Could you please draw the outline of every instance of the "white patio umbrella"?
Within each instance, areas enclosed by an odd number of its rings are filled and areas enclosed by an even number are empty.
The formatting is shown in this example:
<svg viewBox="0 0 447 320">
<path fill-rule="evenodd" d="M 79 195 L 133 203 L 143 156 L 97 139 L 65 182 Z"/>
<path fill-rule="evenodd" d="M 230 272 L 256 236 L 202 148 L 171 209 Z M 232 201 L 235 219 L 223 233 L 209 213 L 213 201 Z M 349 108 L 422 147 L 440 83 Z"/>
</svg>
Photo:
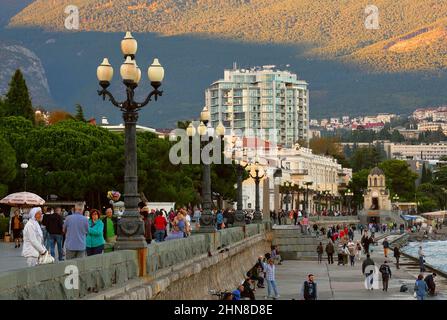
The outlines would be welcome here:
<svg viewBox="0 0 447 320">
<path fill-rule="evenodd" d="M 12 206 L 39 206 L 44 204 L 45 202 L 46 201 L 39 196 L 33 193 L 25 192 L 20 192 L 18 193 L 14 193 L 7 196 L 1 200 L 0 201 L 1 204 L 6 204 Z"/>
</svg>

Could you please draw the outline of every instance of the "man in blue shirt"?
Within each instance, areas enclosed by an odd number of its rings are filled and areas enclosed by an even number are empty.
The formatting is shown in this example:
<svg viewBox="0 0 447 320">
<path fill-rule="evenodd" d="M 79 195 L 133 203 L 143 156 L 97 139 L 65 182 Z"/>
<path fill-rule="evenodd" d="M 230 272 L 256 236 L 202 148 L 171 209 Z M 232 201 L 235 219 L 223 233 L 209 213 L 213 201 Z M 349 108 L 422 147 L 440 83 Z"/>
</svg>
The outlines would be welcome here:
<svg viewBox="0 0 447 320">
<path fill-rule="evenodd" d="M 66 235 L 65 245 L 66 249 L 66 260 L 85 257 L 86 249 L 86 237 L 88 233 L 88 219 L 83 215 L 84 207 L 84 203 L 80 202 L 81 203 L 76 203 L 74 213 L 66 218 L 63 228 L 64 232 Z"/>
<path fill-rule="evenodd" d="M 237 289 L 232 292 L 233 298 L 233 300 L 241 300 L 241 295 L 244 290 L 244 286 L 242 285 L 240 285 Z"/>
</svg>

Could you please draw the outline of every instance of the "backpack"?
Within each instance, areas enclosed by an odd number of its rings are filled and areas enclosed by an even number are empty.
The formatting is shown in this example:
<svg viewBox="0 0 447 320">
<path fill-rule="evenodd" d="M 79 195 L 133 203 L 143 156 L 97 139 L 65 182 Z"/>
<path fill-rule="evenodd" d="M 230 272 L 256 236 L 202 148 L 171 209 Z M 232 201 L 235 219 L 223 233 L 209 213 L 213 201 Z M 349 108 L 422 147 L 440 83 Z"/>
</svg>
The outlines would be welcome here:
<svg viewBox="0 0 447 320">
<path fill-rule="evenodd" d="M 406 286 L 405 284 L 400 287 L 400 292 L 407 292 L 408 290 L 407 284 Z"/>
<path fill-rule="evenodd" d="M 382 276 L 388 276 L 390 275 L 390 271 L 389 266 L 385 265 L 382 265 L 379 270 L 382 274 Z"/>
</svg>

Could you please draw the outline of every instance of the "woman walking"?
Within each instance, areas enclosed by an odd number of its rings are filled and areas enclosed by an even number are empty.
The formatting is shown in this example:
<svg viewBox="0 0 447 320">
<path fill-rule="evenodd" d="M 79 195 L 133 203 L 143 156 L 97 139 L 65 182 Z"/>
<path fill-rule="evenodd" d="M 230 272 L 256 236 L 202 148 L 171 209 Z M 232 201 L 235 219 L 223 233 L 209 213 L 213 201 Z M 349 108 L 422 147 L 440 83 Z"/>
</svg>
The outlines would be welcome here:
<svg viewBox="0 0 447 320">
<path fill-rule="evenodd" d="M 425 300 L 426 294 L 427 296 L 428 288 L 427 284 L 424 280 L 424 278 L 423 274 L 419 274 L 418 279 L 417 279 L 415 284 L 414 291 L 416 295 L 417 300 Z"/>
<path fill-rule="evenodd" d="M 319 264 L 323 263 L 322 262 L 322 257 L 324 249 L 323 246 L 322 242 L 321 241 L 317 247 L 318 261 Z"/>
<path fill-rule="evenodd" d="M 43 244 L 44 239 L 42 230 L 40 226 L 38 221 L 42 220 L 42 211 L 40 207 L 36 207 L 31 209 L 29 214 L 30 218 L 25 227 L 23 233 L 23 247 L 22 256 L 26 258 L 28 266 L 31 267 L 37 265 L 40 255 L 44 255 L 47 251 L 47 250 Z"/>
<path fill-rule="evenodd" d="M 86 240 L 86 244 L 87 256 L 95 255 L 103 253 L 105 240 L 103 235 L 104 231 L 104 226 L 103 222 L 99 218 L 99 210 L 93 209 L 90 213 L 90 218 L 88 222 L 89 224 L 88 232 Z"/>
<path fill-rule="evenodd" d="M 358 257 L 358 261 L 360 261 L 362 257 L 362 251 L 363 249 L 361 243 L 360 245 L 360 241 L 357 241 L 356 246 L 356 256 Z"/>
<path fill-rule="evenodd" d="M 19 210 L 15 210 L 14 212 L 14 216 L 11 221 L 11 227 L 15 244 L 15 248 L 20 248 L 20 244 L 22 240 L 23 220 L 21 216 L 19 214 Z"/>
</svg>

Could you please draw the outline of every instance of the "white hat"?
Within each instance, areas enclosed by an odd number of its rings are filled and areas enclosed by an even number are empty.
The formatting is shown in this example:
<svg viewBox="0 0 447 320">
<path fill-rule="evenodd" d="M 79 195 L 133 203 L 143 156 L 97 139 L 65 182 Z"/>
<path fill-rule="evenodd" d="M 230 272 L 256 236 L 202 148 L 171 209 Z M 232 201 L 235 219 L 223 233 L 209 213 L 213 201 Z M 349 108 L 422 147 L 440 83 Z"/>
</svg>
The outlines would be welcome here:
<svg viewBox="0 0 447 320">
<path fill-rule="evenodd" d="M 30 219 L 35 220 L 36 220 L 35 217 L 35 216 L 38 212 L 42 212 L 42 209 L 39 207 L 35 207 L 31 209 L 29 213 Z"/>
</svg>

